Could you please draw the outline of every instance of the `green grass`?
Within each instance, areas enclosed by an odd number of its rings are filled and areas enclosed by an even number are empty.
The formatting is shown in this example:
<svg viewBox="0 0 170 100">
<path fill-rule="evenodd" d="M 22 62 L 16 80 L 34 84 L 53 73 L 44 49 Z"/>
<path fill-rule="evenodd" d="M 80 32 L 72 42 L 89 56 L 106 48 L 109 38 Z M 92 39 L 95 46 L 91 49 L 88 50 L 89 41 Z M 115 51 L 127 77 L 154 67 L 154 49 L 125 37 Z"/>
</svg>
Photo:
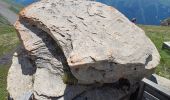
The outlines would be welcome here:
<svg viewBox="0 0 170 100">
<path fill-rule="evenodd" d="M 1 14 L 0 17 L 0 26 L 9 25 L 10 24 L 4 17 L 3 18 Z"/>
<path fill-rule="evenodd" d="M 14 27 L 8 24 L 8 20 L 7 22 L 5 19 L 6 18 L 3 18 L 0 14 L 0 57 L 6 54 L 11 51 L 19 44 L 19 40 L 18 40 L 16 32 Z M 7 24 L 3 24 L 6 23 L 7 23 Z"/>
<path fill-rule="evenodd" d="M 148 26 L 138 25 L 145 30 L 146 34 L 153 42 L 157 48 L 160 54 L 161 58 L 160 63 L 157 68 L 156 71 L 157 74 L 159 75 L 167 78 L 170 79 L 170 51 L 165 49 L 162 49 L 162 45 L 164 41 L 170 41 L 170 27 L 160 26 Z"/>
<path fill-rule="evenodd" d="M 7 94 L 8 94 L 6 89 L 7 85 L 7 80 L 6 82 L 7 77 L 7 73 L 9 68 L 9 65 L 0 65 L 0 100 L 7 100 Z"/>
<path fill-rule="evenodd" d="M 0 26 L 0 57 L 6 54 L 14 49 L 19 43 L 17 36 L 17 35 L 13 26 L 3 25 L 5 26 Z"/>
<path fill-rule="evenodd" d="M 9 23 L 5 18 L 0 15 L 0 58 L 4 55 L 9 53 L 10 52 L 15 48 L 16 48 L 17 45 L 19 45 L 19 40 L 18 40 L 16 32 L 13 26 L 9 25 Z M 0 64 L 0 100 L 7 100 L 7 96 L 6 83 L 7 74 L 10 64 L 8 64 L 4 65 Z"/>
</svg>

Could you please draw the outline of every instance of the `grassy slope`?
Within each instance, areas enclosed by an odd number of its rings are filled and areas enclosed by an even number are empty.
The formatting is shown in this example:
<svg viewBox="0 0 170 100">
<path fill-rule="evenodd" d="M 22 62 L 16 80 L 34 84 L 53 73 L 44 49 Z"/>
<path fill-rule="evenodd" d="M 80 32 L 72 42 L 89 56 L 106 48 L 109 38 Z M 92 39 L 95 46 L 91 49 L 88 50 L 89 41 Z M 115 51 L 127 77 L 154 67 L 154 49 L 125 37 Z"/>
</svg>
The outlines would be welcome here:
<svg viewBox="0 0 170 100">
<path fill-rule="evenodd" d="M 12 49 L 16 47 L 16 44 L 17 46 L 19 42 L 18 41 L 17 35 L 13 26 L 11 26 L 8 24 L 3 24 L 5 23 L 9 23 L 4 19 L 6 18 L 3 18 L 0 14 L 0 57 L 11 51 Z"/>
<path fill-rule="evenodd" d="M 0 26 L 9 25 L 10 24 L 5 18 L 0 15 Z"/>
<path fill-rule="evenodd" d="M 0 14 L 0 58 L 4 55 L 8 53 L 16 47 L 19 43 L 16 32 L 14 28 L 14 27 L 9 25 L 7 20 L 3 17 Z M 9 64 L 5 64 L 5 65 L 0 64 L 0 100 L 7 100 L 6 82 L 6 80 L 8 69 L 10 65 Z"/>
<path fill-rule="evenodd" d="M 0 65 L 0 100 L 7 100 L 7 89 L 6 91 L 7 84 L 6 77 L 7 79 L 7 74 L 9 67 L 9 65 Z"/>
<path fill-rule="evenodd" d="M 170 27 L 156 26 L 144 26 L 140 25 L 140 27 L 144 29 L 146 33 L 146 34 L 153 42 L 156 46 L 159 52 L 161 57 L 161 61 L 156 70 L 156 73 L 159 75 L 167 78 L 170 79 L 170 51 L 164 49 L 163 51 L 162 46 L 162 45 L 164 41 L 170 41 Z"/>
<path fill-rule="evenodd" d="M 3 1 L 9 4 L 10 5 L 9 9 L 15 13 L 19 13 L 19 12 L 23 7 L 24 9 L 24 6 L 20 4 L 15 3 L 13 0 L 0 0 L 1 1 Z"/>
<path fill-rule="evenodd" d="M 12 50 L 14 49 L 12 48 L 15 48 L 18 43 L 18 38 L 16 38 L 17 36 L 15 30 L 12 26 L 0 26 L 0 56 L 4 55 Z"/>
</svg>

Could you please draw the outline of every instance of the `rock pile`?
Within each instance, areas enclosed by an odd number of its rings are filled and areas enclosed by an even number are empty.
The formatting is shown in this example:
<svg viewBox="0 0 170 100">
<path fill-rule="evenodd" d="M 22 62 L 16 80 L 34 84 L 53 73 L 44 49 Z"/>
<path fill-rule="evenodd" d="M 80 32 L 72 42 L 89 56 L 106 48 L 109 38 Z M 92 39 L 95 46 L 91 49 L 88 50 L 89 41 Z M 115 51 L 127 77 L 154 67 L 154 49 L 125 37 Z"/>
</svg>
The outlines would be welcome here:
<svg viewBox="0 0 170 100">
<path fill-rule="evenodd" d="M 97 2 L 84 0 L 43 0 L 27 7 L 22 11 L 20 13 L 19 18 L 15 25 L 19 37 L 22 43 L 21 49 L 14 54 L 12 64 L 8 74 L 8 90 L 11 98 L 15 100 L 28 100 L 31 98 L 41 100 L 114 100 L 125 100 L 129 98 L 131 93 L 135 91 L 138 86 L 138 84 L 143 77 L 150 75 L 153 73 L 156 66 L 159 62 L 159 55 L 155 47 L 142 30 L 134 24 L 129 21 L 126 17 L 114 8 Z"/>
</svg>

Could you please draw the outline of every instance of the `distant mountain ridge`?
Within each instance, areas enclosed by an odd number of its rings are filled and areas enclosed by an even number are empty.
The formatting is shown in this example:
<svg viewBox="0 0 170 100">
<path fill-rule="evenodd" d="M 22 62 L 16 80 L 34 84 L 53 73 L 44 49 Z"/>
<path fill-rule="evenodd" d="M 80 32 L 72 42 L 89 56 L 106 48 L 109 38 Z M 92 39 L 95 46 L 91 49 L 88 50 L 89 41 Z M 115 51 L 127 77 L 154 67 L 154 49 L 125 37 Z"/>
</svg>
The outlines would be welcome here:
<svg viewBox="0 0 170 100">
<path fill-rule="evenodd" d="M 114 7 L 118 9 L 121 12 L 127 17 L 130 19 L 135 18 L 137 19 L 137 23 L 141 24 L 154 25 L 160 25 L 161 20 L 163 20 L 169 17 L 170 17 L 170 0 L 96 0 L 97 2 L 101 2 Z M 39 1 L 37 0 L 14 0 L 14 2 L 16 2 L 25 6 L 31 4 L 33 2 Z"/>
</svg>

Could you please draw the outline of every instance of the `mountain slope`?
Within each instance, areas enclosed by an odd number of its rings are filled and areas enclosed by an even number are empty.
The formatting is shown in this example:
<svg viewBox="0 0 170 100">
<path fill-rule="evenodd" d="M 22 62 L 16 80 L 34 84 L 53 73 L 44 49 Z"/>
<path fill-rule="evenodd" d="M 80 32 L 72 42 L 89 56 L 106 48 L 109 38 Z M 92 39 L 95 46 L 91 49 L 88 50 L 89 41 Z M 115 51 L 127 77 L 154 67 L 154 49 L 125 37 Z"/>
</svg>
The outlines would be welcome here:
<svg viewBox="0 0 170 100">
<path fill-rule="evenodd" d="M 17 18 L 17 14 L 10 10 L 11 5 L 3 1 L 0 1 L 0 14 L 6 18 L 11 24 L 14 24 Z"/>
<path fill-rule="evenodd" d="M 138 23 L 143 24 L 147 24 L 158 25 L 160 24 L 160 20 L 162 20 L 170 16 L 170 0 L 97 0 L 95 1 L 101 2 L 114 7 L 116 8 L 128 17 L 129 19 L 136 18 Z"/>
<path fill-rule="evenodd" d="M 154 25 L 159 25 L 161 21 L 162 20 L 168 17 L 170 17 L 170 0 L 96 0 L 97 2 L 101 2 L 114 7 L 118 9 L 120 11 L 126 16 L 130 19 L 135 18 L 137 19 L 137 23 L 141 24 Z M 39 1 L 37 0 L 3 0 L 6 1 L 11 2 L 11 1 L 16 3 L 21 4 L 24 6 L 25 6 L 34 2 Z"/>
</svg>

